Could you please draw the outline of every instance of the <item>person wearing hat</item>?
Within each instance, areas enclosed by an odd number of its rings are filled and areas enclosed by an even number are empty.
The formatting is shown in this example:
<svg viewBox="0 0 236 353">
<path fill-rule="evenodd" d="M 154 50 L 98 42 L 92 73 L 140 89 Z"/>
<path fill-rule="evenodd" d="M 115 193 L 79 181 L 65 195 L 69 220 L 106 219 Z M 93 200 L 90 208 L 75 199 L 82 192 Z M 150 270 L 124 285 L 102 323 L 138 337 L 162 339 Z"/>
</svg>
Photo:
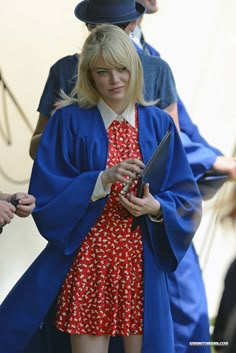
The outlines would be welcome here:
<svg viewBox="0 0 236 353">
<path fill-rule="evenodd" d="M 181 136 L 190 164 L 191 165 L 195 176 L 197 176 L 197 181 L 209 170 L 215 171 L 215 172 L 228 174 L 228 180 L 236 180 L 236 158 L 232 156 L 224 156 L 222 152 L 215 147 L 210 145 L 200 133 L 197 126 L 193 123 L 185 106 L 178 95 L 177 107 L 178 105 L 178 117 Z M 137 19 L 135 28 L 132 34 L 132 39 L 139 50 L 149 55 L 160 57 L 160 53 L 144 39 L 144 37 L 141 26 L 143 16 L 141 16 Z M 145 15 L 155 14 L 158 10 L 158 5 L 156 0 L 140 0 L 140 3 L 144 5 L 146 9 Z M 212 198 L 222 185 L 215 183 L 215 188 L 214 193 L 207 195 L 207 188 L 204 196 L 207 199 Z M 200 173 L 197 173 L 196 169 L 200 169 L 201 169 Z"/>
<path fill-rule="evenodd" d="M 48 241 L 48 245 L 26 272 L 0 307 L 0 321 L 6 324 L 0 331 L 0 347 L 4 353 L 23 352 L 32 334 L 38 330 L 55 298 L 57 302 L 54 323 L 59 331 L 69 334 L 73 353 L 107 353 L 110 336 L 123 337 L 125 353 L 174 352 L 174 336 L 166 276 L 166 272 L 175 270 L 185 253 L 199 225 L 201 217 L 201 197 L 188 162 L 176 127 L 169 115 L 154 105 L 157 101 L 147 102 L 143 97 L 143 72 L 140 60 L 131 40 L 117 25 L 101 25 L 92 30 L 82 49 L 75 88 L 70 96 L 63 94 L 43 134 L 32 170 L 29 191 L 37 196 L 37 205 L 33 217 L 40 232 Z M 137 178 L 165 137 L 168 131 L 169 142 L 163 179 L 160 175 L 158 162 L 154 165 L 156 177 L 144 184 L 143 196 L 136 197 Z M 135 216 L 138 223 L 136 228 L 131 227 Z M 124 194 L 124 184 L 129 186 L 128 194 Z"/>
<path fill-rule="evenodd" d="M 50 69 L 48 77 L 38 106 L 39 116 L 37 124 L 30 143 L 30 156 L 34 159 L 38 144 L 44 129 L 52 112 L 55 108 L 55 101 L 59 98 L 61 88 L 67 93 L 71 92 L 75 83 L 79 56 L 78 54 L 73 54 L 59 59 Z M 84 0 L 77 5 L 74 12 L 76 17 L 85 23 L 90 31 L 96 25 L 105 23 L 118 25 L 129 35 L 135 27 L 137 19 L 145 13 L 145 7 L 141 4 L 133 0 Z M 168 64 L 162 59 L 151 57 L 139 52 L 139 56 L 144 70 L 144 97 L 149 101 L 159 99 L 158 106 L 169 113 L 174 120 L 178 129 L 177 94 L 174 78 L 171 70 Z"/>
<path fill-rule="evenodd" d="M 172 315 L 174 324 L 176 353 L 190 353 L 196 351 L 196 347 L 189 345 L 189 342 L 210 342 L 210 325 L 208 315 L 207 299 L 201 270 L 197 254 L 193 243 L 192 244 L 177 270 L 167 276 L 171 298 Z M 235 157 L 227 157 L 215 147 L 211 146 L 201 135 L 196 125 L 194 125 L 181 99 L 178 97 L 178 114 L 181 137 L 190 165 L 201 169 L 201 173 L 197 175 L 194 167 L 194 175 L 199 178 L 205 173 L 210 170 L 228 173 L 228 180 L 235 180 L 236 176 L 236 161 Z M 132 38 L 139 50 L 154 56 L 160 57 L 160 53 L 145 40 L 142 31 L 141 25 L 143 17 L 139 17 Z M 158 11 L 158 5 L 156 0 L 139 0 L 146 8 L 145 15 L 153 14 Z M 222 183 L 216 184 L 213 189 L 206 189 L 205 196 L 209 199 L 214 196 L 223 184 Z M 199 353 L 210 353 L 210 346 L 203 345 L 197 348 Z"/>
</svg>

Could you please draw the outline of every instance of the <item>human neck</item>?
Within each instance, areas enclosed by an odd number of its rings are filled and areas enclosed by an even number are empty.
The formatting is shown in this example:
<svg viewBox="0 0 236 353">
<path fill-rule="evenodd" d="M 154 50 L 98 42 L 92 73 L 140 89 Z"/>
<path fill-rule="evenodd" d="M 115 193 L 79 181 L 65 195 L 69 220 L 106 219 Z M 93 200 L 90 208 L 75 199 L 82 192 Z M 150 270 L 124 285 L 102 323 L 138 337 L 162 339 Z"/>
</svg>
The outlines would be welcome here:
<svg viewBox="0 0 236 353">
<path fill-rule="evenodd" d="M 141 23 L 143 19 L 143 16 L 139 17 L 136 21 L 136 26 L 141 27 Z"/>
</svg>

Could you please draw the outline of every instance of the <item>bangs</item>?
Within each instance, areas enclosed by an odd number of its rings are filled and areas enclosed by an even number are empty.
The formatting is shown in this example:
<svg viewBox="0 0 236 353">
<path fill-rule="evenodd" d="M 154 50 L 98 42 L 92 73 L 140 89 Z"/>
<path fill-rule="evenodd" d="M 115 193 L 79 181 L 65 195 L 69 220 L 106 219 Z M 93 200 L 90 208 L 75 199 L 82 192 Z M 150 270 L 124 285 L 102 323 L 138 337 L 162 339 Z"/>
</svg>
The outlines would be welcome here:
<svg viewBox="0 0 236 353">
<path fill-rule="evenodd" d="M 99 56 L 101 54 L 105 62 L 108 67 L 126 68 L 131 73 L 133 64 L 134 56 L 137 55 L 135 48 L 131 40 L 127 34 L 117 26 L 109 25 L 97 26 L 92 32 L 90 32 L 94 34 L 88 38 L 86 42 L 85 51 L 85 55 L 90 62 L 89 65 L 90 67 L 95 66 Z"/>
<path fill-rule="evenodd" d="M 111 68 L 124 68 L 124 67 L 129 71 L 131 71 L 131 61 L 129 57 L 129 53 L 126 51 L 124 51 L 124 48 L 118 45 L 115 48 L 110 46 L 109 47 L 101 48 L 101 54 L 107 66 Z"/>
</svg>

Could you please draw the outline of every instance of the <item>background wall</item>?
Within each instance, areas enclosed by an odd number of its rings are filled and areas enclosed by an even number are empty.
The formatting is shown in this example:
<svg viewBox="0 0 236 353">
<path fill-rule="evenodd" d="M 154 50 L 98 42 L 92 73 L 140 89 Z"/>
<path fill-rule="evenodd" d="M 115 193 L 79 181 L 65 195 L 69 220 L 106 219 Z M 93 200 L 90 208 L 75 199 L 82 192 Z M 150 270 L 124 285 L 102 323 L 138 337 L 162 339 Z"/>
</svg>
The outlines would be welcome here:
<svg viewBox="0 0 236 353">
<path fill-rule="evenodd" d="M 169 63 L 173 71 L 179 93 L 196 123 L 207 140 L 228 155 L 232 153 L 235 142 L 235 90 L 236 72 L 235 68 L 236 56 L 236 26 L 234 17 L 236 6 L 235 0 L 159 0 L 159 12 L 154 15 L 148 15 L 144 18 L 143 26 L 146 37 L 161 53 L 163 58 Z M 65 55 L 79 52 L 87 33 L 85 26 L 77 20 L 73 14 L 74 8 L 78 1 L 52 0 L 9 2 L 0 0 L 0 69 L 7 86 L 19 103 L 30 123 L 31 127 L 35 127 L 38 115 L 36 111 L 40 96 L 46 80 L 49 68 L 56 60 Z M 27 191 L 32 162 L 28 153 L 29 143 L 32 132 L 20 115 L 8 94 L 5 96 L 9 119 L 9 128 L 13 144 L 8 145 L 3 136 L 9 134 L 4 116 L 4 89 L 0 81 L 0 189 L 6 192 Z M 225 271 L 235 253 L 236 239 L 230 228 L 219 226 L 212 232 L 211 226 L 214 215 L 215 200 L 204 204 L 205 211 L 202 223 L 195 239 L 196 246 L 200 256 L 209 305 L 210 316 L 214 315 L 217 309 Z M 0 238 L 0 302 L 2 300 L 18 278 L 41 251 L 46 243 L 39 234 L 31 218 L 23 219 L 15 217 L 14 221 L 5 228 Z M 211 250 L 207 246 L 211 242 L 211 235 L 215 235 Z"/>
</svg>

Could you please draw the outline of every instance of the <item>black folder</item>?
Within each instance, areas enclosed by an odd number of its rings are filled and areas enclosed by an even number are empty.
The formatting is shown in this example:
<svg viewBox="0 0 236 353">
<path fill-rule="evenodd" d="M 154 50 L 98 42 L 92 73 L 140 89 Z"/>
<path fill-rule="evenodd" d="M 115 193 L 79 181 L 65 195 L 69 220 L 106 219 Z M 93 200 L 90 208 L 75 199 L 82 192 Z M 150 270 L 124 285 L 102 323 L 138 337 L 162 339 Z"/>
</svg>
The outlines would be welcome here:
<svg viewBox="0 0 236 353">
<path fill-rule="evenodd" d="M 150 192 L 153 194 L 159 192 L 165 178 L 168 163 L 169 143 L 170 143 L 171 131 L 168 130 L 161 141 L 143 170 L 138 179 L 136 196 L 142 199 L 144 188 L 144 184 L 149 183 Z M 138 224 L 137 217 L 135 217 L 132 222 L 131 231 L 132 231 L 136 228 Z"/>
<path fill-rule="evenodd" d="M 208 200 L 212 198 L 216 193 L 224 184 L 228 179 L 229 181 L 229 176 L 226 172 L 216 171 L 212 169 L 209 169 L 197 182 L 203 200 Z"/>
</svg>

